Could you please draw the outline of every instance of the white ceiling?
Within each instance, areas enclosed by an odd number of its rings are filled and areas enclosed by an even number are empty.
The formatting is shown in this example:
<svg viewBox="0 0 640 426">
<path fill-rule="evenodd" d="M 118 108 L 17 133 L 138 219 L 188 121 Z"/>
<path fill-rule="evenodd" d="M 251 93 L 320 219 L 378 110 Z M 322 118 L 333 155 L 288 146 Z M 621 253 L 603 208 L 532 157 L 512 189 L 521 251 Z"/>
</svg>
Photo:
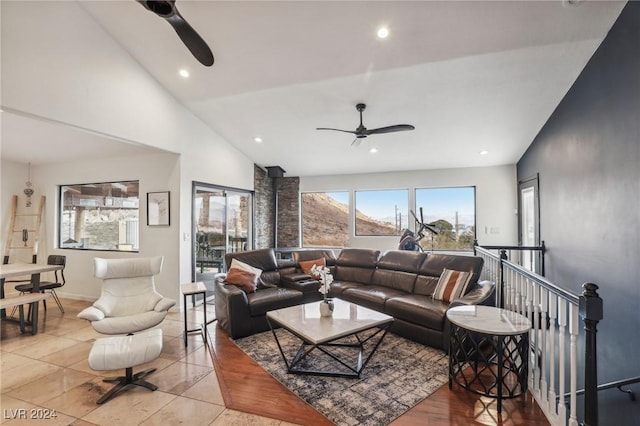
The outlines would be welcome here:
<svg viewBox="0 0 640 426">
<path fill-rule="evenodd" d="M 212 128 L 261 166 L 279 165 L 292 176 L 515 164 L 596 50 L 625 3 L 585 1 L 572 5 L 559 1 L 406 1 L 177 1 L 181 13 L 210 45 L 217 61 L 210 69 L 197 63 L 168 24 L 134 1 L 82 1 L 83 8 L 168 91 Z M 364 125 L 370 128 L 399 124 L 414 124 L 416 131 L 370 136 L 358 147 L 351 147 L 353 137 L 347 133 L 316 131 L 316 126 L 354 130 L 359 123 L 355 103 L 365 102 Z M 100 149 L 139 150 L 137 146 L 119 142 L 107 144 L 94 134 L 91 142 L 81 141 L 85 149 L 95 143 Z M 381 41 L 374 36 L 379 25 L 387 25 L 392 35 Z M 177 76 L 178 68 L 187 68 L 192 75 L 187 81 Z M 8 124 L 18 117 L 3 113 L 3 136 Z M 6 157 L 14 149 L 3 142 L 2 157 Z M 253 141 L 257 135 L 265 141 L 259 145 Z M 371 146 L 380 150 L 375 154 L 368 153 Z M 488 150 L 490 154 L 479 156 L 480 150 Z M 53 154 L 48 154 L 47 161 L 55 161 Z"/>
</svg>

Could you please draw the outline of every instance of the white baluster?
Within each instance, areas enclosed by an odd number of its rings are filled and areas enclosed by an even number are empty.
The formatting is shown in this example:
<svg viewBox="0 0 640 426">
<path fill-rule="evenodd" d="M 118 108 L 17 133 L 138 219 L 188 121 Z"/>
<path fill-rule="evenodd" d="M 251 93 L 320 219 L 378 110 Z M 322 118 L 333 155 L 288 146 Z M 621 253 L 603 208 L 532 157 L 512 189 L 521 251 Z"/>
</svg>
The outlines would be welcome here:
<svg viewBox="0 0 640 426">
<path fill-rule="evenodd" d="M 559 379 L 559 388 L 558 415 L 564 425 L 566 421 L 566 408 L 565 397 L 566 389 L 565 385 L 566 381 L 565 362 L 565 348 L 567 344 L 566 340 L 567 312 L 567 301 L 563 299 L 559 299 L 558 314 L 559 333 L 558 340 L 559 359 L 558 360 L 559 371 L 558 375 Z"/>
<path fill-rule="evenodd" d="M 523 290 L 525 293 L 525 312 L 526 312 L 525 316 L 529 318 L 533 325 L 533 318 L 532 314 L 533 310 L 533 290 L 530 284 L 528 279 L 524 279 L 523 282 L 524 287 Z M 535 364 L 536 354 L 534 351 L 533 356 L 533 361 L 530 357 L 529 368 L 529 376 L 528 374 L 529 387 L 535 395 L 535 390 L 537 386 L 535 379 Z M 535 341 L 535 329 L 533 326 L 530 332 L 530 338 L 529 340 L 531 346 Z M 535 348 L 535 345 L 532 346 Z"/>
<path fill-rule="evenodd" d="M 537 397 L 540 397 L 540 373 L 539 358 L 538 354 L 540 353 L 539 330 L 540 323 L 539 319 L 540 309 L 540 302 L 539 298 L 540 294 L 539 287 L 533 281 L 530 285 L 532 289 L 533 305 L 532 319 L 533 329 L 533 340 L 532 340 L 534 351 L 534 360 L 533 365 L 534 377 L 533 379 Z"/>
<path fill-rule="evenodd" d="M 549 330 L 549 372 L 548 395 L 548 405 L 550 412 L 556 415 L 557 413 L 557 408 L 556 399 L 557 395 L 555 391 L 555 366 L 557 361 L 555 357 L 556 322 L 557 318 L 558 296 L 552 293 L 549 296 L 549 321 L 550 325 Z"/>
<path fill-rule="evenodd" d="M 547 398 L 547 363 L 549 360 L 550 355 L 547 351 L 547 324 L 549 291 L 540 286 L 540 328 L 541 332 L 540 343 L 541 354 L 540 367 L 540 380 L 541 400 L 546 406 Z"/>
<path fill-rule="evenodd" d="M 577 388 L 577 339 L 579 326 L 578 309 L 577 305 L 571 304 L 570 307 L 569 323 L 570 341 L 570 407 L 569 426 L 577 426 L 578 424 L 576 412 L 577 408 L 576 398 Z"/>
</svg>

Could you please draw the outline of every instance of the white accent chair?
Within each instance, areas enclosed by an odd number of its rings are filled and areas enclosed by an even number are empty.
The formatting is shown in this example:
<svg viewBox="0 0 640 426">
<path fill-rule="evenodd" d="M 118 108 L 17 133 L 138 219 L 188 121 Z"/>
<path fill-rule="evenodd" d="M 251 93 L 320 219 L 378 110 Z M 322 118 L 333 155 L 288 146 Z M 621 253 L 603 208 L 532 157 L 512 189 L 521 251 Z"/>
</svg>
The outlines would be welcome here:
<svg viewBox="0 0 640 426">
<path fill-rule="evenodd" d="M 169 309 L 176 304 L 175 300 L 163 297 L 155 290 L 154 276 L 161 272 L 163 261 L 162 256 L 148 258 L 110 259 L 94 258 L 94 276 L 103 279 L 101 296 L 93 305 L 80 312 L 76 317 L 91 321 L 93 328 L 101 334 L 126 334 L 148 329 L 157 325 L 165 318 Z"/>
</svg>

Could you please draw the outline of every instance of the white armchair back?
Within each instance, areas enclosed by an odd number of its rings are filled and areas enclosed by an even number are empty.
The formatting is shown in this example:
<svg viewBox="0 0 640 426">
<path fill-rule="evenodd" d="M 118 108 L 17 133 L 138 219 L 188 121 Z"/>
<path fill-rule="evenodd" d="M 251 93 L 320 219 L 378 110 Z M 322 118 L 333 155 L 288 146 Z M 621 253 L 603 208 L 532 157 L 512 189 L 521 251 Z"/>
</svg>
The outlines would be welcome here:
<svg viewBox="0 0 640 426">
<path fill-rule="evenodd" d="M 175 301 L 162 296 L 155 290 L 154 276 L 162 271 L 163 256 L 145 258 L 113 259 L 94 258 L 94 275 L 103 280 L 100 298 L 90 307 L 79 313 L 77 317 L 89 320 L 96 331 L 106 334 L 125 334 L 149 328 L 159 324 L 165 317 L 169 308 L 175 305 Z"/>
</svg>

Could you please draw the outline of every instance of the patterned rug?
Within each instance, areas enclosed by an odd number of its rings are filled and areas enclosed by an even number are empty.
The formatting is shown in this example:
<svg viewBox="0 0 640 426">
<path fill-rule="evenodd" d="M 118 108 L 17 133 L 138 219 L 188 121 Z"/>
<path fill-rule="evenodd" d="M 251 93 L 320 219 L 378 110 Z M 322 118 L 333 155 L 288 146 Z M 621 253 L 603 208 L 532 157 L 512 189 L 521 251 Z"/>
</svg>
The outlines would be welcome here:
<svg viewBox="0 0 640 426">
<path fill-rule="evenodd" d="M 408 340 L 391 333 L 387 335 L 361 374 L 361 378 L 346 378 L 288 374 L 272 333 L 268 331 L 234 341 L 237 345 L 276 379 L 337 425 L 386 425 L 424 399 L 448 381 L 448 358 L 444 352 Z M 314 350 L 300 365 L 305 368 L 340 370 L 340 364 L 318 350 Z M 282 329 L 277 329 L 278 338 L 288 360 L 292 359 L 299 347 L 301 341 Z M 340 355 L 341 359 L 352 359 L 355 366 L 357 351 L 352 348 L 331 349 Z M 365 359 L 377 339 L 375 338 L 365 344 Z"/>
</svg>

